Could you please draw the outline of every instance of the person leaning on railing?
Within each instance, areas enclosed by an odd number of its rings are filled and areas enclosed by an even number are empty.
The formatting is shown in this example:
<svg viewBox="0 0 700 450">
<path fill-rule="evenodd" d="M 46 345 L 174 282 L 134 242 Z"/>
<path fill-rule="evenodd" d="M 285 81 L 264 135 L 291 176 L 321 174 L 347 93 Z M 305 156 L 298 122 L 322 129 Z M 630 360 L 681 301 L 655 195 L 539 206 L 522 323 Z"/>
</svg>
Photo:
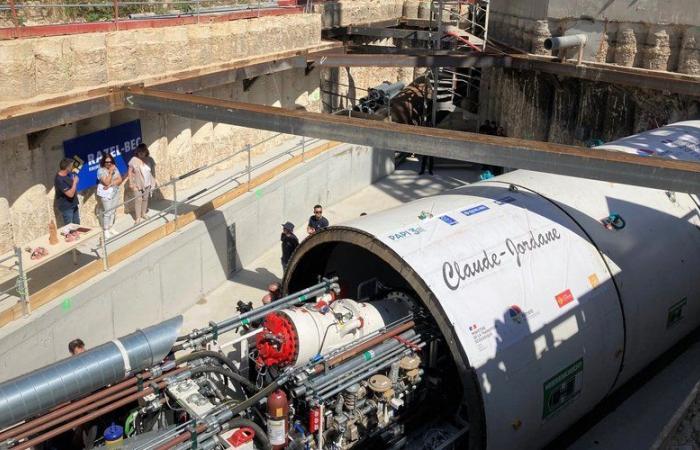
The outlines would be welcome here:
<svg viewBox="0 0 700 450">
<path fill-rule="evenodd" d="M 122 183 L 123 179 L 115 163 L 113 156 L 108 153 L 104 153 L 100 161 L 100 167 L 97 172 L 98 184 L 97 191 L 97 195 L 100 199 L 102 207 L 102 224 L 105 237 L 109 238 L 118 234 L 114 227 L 116 208 L 119 204 L 119 187 Z"/>
<path fill-rule="evenodd" d="M 135 151 L 135 155 L 129 162 L 129 172 L 130 185 L 135 197 L 134 201 L 135 205 L 135 220 L 137 224 L 147 218 L 146 214 L 148 210 L 148 201 L 152 191 L 157 185 L 155 177 L 147 161 L 149 154 L 147 146 L 141 142 Z"/>
</svg>

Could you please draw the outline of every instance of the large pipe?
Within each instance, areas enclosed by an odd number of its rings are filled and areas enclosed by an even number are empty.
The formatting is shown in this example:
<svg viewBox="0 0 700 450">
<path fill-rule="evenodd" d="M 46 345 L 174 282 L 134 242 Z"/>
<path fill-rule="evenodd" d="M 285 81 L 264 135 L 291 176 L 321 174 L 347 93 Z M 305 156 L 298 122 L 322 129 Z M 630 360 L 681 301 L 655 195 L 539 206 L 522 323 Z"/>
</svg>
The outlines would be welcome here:
<svg viewBox="0 0 700 450">
<path fill-rule="evenodd" d="M 544 46 L 546 50 L 554 50 L 571 48 L 576 47 L 580 47 L 585 45 L 587 41 L 587 36 L 584 34 L 574 34 L 576 35 L 571 35 L 556 37 L 552 37 L 545 39 Z"/>
<path fill-rule="evenodd" d="M 102 387 L 122 381 L 125 377 L 160 363 L 171 350 L 182 324 L 182 315 L 171 319 L 104 344 L 83 353 L 68 358 L 37 370 L 31 374 L 20 376 L 0 384 L 0 429 L 51 409 L 59 405 L 90 393 Z"/>
</svg>

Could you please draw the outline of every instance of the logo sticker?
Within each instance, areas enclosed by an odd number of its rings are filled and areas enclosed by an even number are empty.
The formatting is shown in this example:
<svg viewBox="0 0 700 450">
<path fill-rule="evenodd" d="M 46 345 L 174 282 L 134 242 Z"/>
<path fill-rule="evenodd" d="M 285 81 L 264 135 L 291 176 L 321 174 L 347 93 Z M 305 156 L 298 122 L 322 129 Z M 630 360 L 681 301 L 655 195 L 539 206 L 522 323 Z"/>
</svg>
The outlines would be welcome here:
<svg viewBox="0 0 700 450">
<path fill-rule="evenodd" d="M 583 367 L 583 360 L 579 359 L 574 363 L 564 369 L 543 384 L 543 409 L 542 418 L 547 419 L 566 406 L 579 396 L 582 389 Z"/>
<path fill-rule="evenodd" d="M 508 203 L 512 203 L 516 201 L 516 200 L 514 197 L 510 196 L 505 196 L 494 201 L 494 203 L 498 205 L 502 205 Z"/>
<path fill-rule="evenodd" d="M 599 284 L 599 280 L 597 276 L 598 275 L 594 273 L 588 276 L 588 281 L 591 287 L 594 288 L 598 286 Z"/>
<path fill-rule="evenodd" d="M 561 293 L 557 294 L 555 298 L 558 305 L 561 308 L 566 305 L 570 303 L 574 300 L 574 297 L 569 288 Z"/>
<path fill-rule="evenodd" d="M 456 225 L 458 222 L 454 219 L 451 217 L 447 215 L 443 215 L 439 217 L 440 219 L 441 220 L 451 226 Z"/>
<path fill-rule="evenodd" d="M 483 205 L 478 205 L 474 207 L 466 209 L 461 211 L 461 213 L 467 216 L 475 215 L 476 214 L 480 213 L 489 209 L 488 207 L 482 204 Z"/>
<path fill-rule="evenodd" d="M 524 318 L 525 318 L 525 315 L 521 309 L 518 305 L 513 305 L 509 308 L 508 313 L 511 319 L 512 320 L 517 323 L 522 323 Z"/>
<path fill-rule="evenodd" d="M 415 226 L 417 227 L 412 227 L 387 235 L 388 238 L 393 241 L 396 241 L 404 239 L 408 237 L 418 235 L 424 233 L 426 230 L 420 226 Z"/>
</svg>

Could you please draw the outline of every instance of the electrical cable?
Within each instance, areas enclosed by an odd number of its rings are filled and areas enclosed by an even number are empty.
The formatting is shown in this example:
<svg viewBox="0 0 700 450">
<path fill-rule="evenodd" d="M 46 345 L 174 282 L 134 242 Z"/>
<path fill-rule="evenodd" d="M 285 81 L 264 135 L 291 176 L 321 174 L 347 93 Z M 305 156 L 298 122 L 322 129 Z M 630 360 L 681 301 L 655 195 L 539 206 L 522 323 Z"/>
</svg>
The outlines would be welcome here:
<svg viewBox="0 0 700 450">
<path fill-rule="evenodd" d="M 193 376 L 200 373 L 214 373 L 222 375 L 228 378 L 236 381 L 249 388 L 252 393 L 257 390 L 254 384 L 240 374 L 233 372 L 222 367 L 212 366 L 200 366 L 190 370 L 192 375 Z"/>
</svg>

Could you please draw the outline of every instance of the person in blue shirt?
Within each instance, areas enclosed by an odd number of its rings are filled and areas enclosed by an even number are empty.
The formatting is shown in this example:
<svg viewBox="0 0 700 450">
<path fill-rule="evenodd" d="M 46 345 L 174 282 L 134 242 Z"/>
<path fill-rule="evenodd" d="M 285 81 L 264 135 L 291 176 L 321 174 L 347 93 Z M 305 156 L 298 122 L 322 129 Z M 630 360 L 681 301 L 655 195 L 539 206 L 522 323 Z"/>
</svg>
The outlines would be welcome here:
<svg viewBox="0 0 700 450">
<path fill-rule="evenodd" d="M 308 225 L 308 231 L 310 232 L 312 228 L 314 233 L 320 230 L 329 226 L 329 222 L 323 215 L 323 210 L 321 204 L 314 205 L 314 214 L 309 218 Z"/>
<path fill-rule="evenodd" d="M 56 207 L 60 211 L 65 225 L 72 223 L 76 224 L 80 224 L 79 207 L 79 203 L 77 193 L 77 187 L 79 179 L 77 174 L 70 172 L 74 162 L 66 157 L 59 162 L 59 170 L 56 175 L 54 180 Z"/>
</svg>

